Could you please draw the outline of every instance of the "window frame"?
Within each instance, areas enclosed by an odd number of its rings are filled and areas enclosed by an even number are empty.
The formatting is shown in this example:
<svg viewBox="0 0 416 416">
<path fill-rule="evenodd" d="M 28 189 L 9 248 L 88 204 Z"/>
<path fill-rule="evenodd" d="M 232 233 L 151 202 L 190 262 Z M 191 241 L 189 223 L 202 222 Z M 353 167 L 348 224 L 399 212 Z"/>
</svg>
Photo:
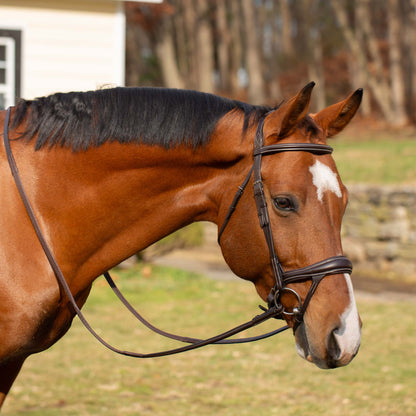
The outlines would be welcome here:
<svg viewBox="0 0 416 416">
<path fill-rule="evenodd" d="M 5 83 L 0 85 L 0 93 L 5 95 L 5 107 L 7 107 L 15 104 L 15 100 L 20 97 L 21 91 L 21 46 L 22 30 L 4 29 L 0 28 L 0 44 L 6 46 L 6 60 L 0 62 L 0 67 L 6 69 L 6 76 Z"/>
</svg>

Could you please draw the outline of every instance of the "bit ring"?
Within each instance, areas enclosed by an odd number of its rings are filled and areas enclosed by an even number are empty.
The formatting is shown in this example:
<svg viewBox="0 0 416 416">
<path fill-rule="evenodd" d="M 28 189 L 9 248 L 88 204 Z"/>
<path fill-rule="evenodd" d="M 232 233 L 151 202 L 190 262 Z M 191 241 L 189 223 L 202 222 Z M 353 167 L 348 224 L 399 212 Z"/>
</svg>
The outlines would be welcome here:
<svg viewBox="0 0 416 416">
<path fill-rule="evenodd" d="M 293 316 L 298 315 L 301 313 L 302 305 L 302 301 L 300 296 L 294 289 L 287 287 L 285 287 L 275 293 L 274 296 L 274 302 L 276 306 L 281 305 L 280 301 L 280 297 L 283 292 L 288 292 L 296 297 L 298 304 L 298 306 L 294 307 L 291 312 L 289 312 L 283 309 L 282 313 L 288 316 Z"/>
</svg>

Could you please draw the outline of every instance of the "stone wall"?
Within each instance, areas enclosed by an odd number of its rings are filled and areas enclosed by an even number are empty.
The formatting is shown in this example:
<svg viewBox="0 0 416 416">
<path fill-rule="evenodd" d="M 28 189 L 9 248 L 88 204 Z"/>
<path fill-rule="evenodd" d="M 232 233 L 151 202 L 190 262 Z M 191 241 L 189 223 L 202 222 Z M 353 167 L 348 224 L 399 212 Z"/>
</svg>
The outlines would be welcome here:
<svg viewBox="0 0 416 416">
<path fill-rule="evenodd" d="M 342 228 L 343 246 L 345 254 L 353 261 L 355 273 L 378 277 L 381 273 L 383 278 L 394 278 L 399 276 L 401 280 L 416 282 L 416 187 L 394 186 L 385 186 L 381 187 L 366 185 L 352 185 L 348 186 L 350 197 Z"/>
</svg>

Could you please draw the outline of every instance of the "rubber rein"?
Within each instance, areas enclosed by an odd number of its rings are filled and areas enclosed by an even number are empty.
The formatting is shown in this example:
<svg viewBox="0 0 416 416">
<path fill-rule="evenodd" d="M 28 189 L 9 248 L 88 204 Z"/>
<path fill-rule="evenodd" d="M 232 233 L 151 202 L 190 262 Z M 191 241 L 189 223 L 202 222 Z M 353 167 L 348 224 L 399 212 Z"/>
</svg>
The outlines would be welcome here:
<svg viewBox="0 0 416 416">
<path fill-rule="evenodd" d="M 17 188 L 39 241 L 61 287 L 82 323 L 86 328 L 99 342 L 112 351 L 119 354 L 139 358 L 150 358 L 171 355 L 191 350 L 212 344 L 230 344 L 254 341 L 272 336 L 289 328 L 287 325 L 269 333 L 254 337 L 239 339 L 226 339 L 272 318 L 280 318 L 284 314 L 295 315 L 295 324 L 300 323 L 309 301 L 322 278 L 329 274 L 346 273 L 351 273 L 352 267 L 348 259 L 342 256 L 334 257 L 304 268 L 284 273 L 274 251 L 270 223 L 267 228 L 268 211 L 263 192 L 263 203 L 256 194 L 256 184 L 260 183 L 262 189 L 261 176 L 261 155 L 293 150 L 306 151 L 317 154 L 324 154 L 332 152 L 332 148 L 324 145 L 293 144 L 290 149 L 285 145 L 258 147 L 259 138 L 262 133 L 263 119 L 259 124 L 256 134 L 254 157 L 254 165 L 243 184 L 238 190 L 219 234 L 220 238 L 246 186 L 253 171 L 255 176 L 255 197 L 262 228 L 265 234 L 271 256 L 271 260 L 276 282 L 268 298 L 268 309 L 260 307 L 265 311 L 251 320 L 219 335 L 203 340 L 195 338 L 178 336 L 161 330 L 155 327 L 142 317 L 123 296 L 107 271 L 104 275 L 114 292 L 132 314 L 151 330 L 166 337 L 191 344 L 185 346 L 164 351 L 146 354 L 122 350 L 111 345 L 98 335 L 90 325 L 78 306 L 65 279 L 61 270 L 43 235 L 22 183 L 15 160 L 11 151 L 9 138 L 8 134 L 11 108 L 8 108 L 4 125 L 4 144 L 11 172 L 15 181 Z M 300 297 L 293 289 L 288 288 L 284 284 L 311 278 L 313 282 L 303 307 Z M 297 296 L 299 306 L 291 312 L 285 311 L 280 302 L 280 296 L 285 291 L 289 291 Z M 269 233 L 265 229 L 269 228 Z M 271 251 L 273 247 L 273 256 Z"/>
</svg>

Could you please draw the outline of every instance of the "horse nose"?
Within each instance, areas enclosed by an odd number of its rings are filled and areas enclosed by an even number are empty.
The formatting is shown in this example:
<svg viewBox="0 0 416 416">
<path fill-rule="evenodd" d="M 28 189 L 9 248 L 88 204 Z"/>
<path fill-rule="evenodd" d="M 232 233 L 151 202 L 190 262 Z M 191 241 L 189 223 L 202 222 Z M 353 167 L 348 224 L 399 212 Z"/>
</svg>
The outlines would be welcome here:
<svg viewBox="0 0 416 416">
<path fill-rule="evenodd" d="M 338 362 L 340 358 L 342 353 L 337 338 L 337 331 L 339 331 L 339 328 L 335 328 L 330 334 L 328 338 L 327 348 L 328 362 L 328 367 L 330 368 L 334 368 L 338 366 L 337 363 Z"/>
<path fill-rule="evenodd" d="M 354 358 L 358 351 L 360 343 L 360 339 L 351 340 L 351 338 L 348 342 L 344 339 L 346 335 L 345 332 L 345 328 L 340 327 L 336 327 L 329 335 L 327 345 L 327 363 L 329 368 L 334 368 L 346 365 Z"/>
</svg>

